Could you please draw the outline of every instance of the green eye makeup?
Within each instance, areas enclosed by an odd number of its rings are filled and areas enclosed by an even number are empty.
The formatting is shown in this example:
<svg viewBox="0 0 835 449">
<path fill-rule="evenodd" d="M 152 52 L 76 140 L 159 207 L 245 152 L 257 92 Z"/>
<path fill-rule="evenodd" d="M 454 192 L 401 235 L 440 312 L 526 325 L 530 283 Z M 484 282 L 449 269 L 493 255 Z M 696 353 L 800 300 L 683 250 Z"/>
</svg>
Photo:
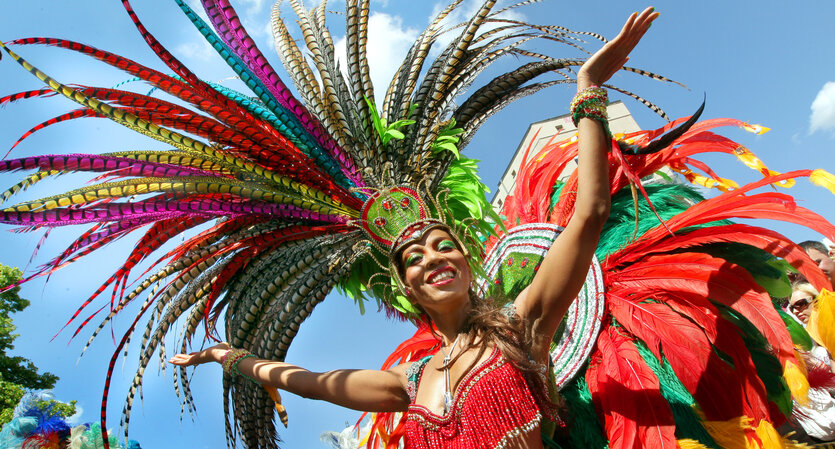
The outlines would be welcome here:
<svg viewBox="0 0 835 449">
<path fill-rule="evenodd" d="M 442 240 L 438 245 L 438 249 L 441 250 L 445 250 L 456 249 L 457 247 L 455 243 L 451 240 Z"/>
<path fill-rule="evenodd" d="M 410 254 L 406 257 L 406 259 L 404 265 L 407 267 L 411 266 L 419 262 L 423 257 L 424 256 L 420 253 L 415 252 Z"/>
</svg>

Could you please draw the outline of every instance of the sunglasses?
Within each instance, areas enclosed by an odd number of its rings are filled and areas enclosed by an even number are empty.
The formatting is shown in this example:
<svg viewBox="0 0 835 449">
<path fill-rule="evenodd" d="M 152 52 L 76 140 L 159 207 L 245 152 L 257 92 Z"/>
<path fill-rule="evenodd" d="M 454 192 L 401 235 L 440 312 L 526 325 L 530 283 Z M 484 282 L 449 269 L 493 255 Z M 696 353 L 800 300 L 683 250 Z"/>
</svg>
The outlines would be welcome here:
<svg viewBox="0 0 835 449">
<path fill-rule="evenodd" d="M 809 300 L 804 298 L 799 300 L 794 303 L 789 305 L 789 309 L 794 313 L 798 313 L 806 309 L 810 305 L 810 301 Z"/>
</svg>

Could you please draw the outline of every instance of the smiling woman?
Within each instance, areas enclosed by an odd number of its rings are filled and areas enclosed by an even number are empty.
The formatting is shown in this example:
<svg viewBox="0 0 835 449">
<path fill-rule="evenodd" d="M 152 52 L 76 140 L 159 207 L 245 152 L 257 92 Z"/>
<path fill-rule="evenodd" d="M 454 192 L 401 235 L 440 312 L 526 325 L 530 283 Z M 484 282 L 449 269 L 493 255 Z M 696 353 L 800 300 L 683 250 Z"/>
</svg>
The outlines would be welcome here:
<svg viewBox="0 0 835 449">
<path fill-rule="evenodd" d="M 377 191 L 363 206 L 362 226 L 387 252 L 393 266 L 392 275 L 414 309 L 407 311 L 416 319 L 428 320 L 441 339 L 439 351 L 433 356 L 384 371 L 344 370 L 316 374 L 289 364 L 255 358 L 224 343 L 198 353 L 177 355 L 170 361 L 176 365 L 187 366 L 213 361 L 221 363 L 230 374 L 240 374 L 269 386 L 361 410 L 376 412 L 405 412 L 405 443 L 407 447 L 446 448 L 501 447 L 535 448 L 553 440 L 559 419 L 553 399 L 556 387 L 547 385 L 550 343 L 564 314 L 582 286 L 609 209 L 607 149 L 606 92 L 600 88 L 618 70 L 658 14 L 651 8 L 631 15 L 619 34 L 584 63 L 577 75 L 578 94 L 572 105 L 579 131 L 579 183 L 573 217 L 549 250 L 530 286 L 513 301 L 509 319 L 498 330 L 485 325 L 497 319 L 484 319 L 483 299 L 473 296 L 473 275 L 470 265 L 479 261 L 466 258 L 462 237 L 441 219 L 427 215 L 430 209 L 411 187 Z M 494 303 L 488 305 L 487 316 L 500 314 Z M 502 328 L 515 330 L 509 334 L 501 333 Z"/>
</svg>

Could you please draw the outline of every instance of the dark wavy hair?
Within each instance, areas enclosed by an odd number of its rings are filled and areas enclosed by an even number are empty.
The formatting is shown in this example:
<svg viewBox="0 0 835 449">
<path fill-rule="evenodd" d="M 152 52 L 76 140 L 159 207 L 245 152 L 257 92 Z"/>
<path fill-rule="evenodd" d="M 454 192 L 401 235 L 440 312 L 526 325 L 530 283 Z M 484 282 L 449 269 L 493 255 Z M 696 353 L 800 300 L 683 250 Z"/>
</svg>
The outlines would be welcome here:
<svg viewBox="0 0 835 449">
<path fill-rule="evenodd" d="M 515 309 L 506 298 L 482 298 L 470 290 L 469 294 L 471 309 L 460 331 L 466 335 L 462 343 L 460 352 L 449 361 L 450 366 L 468 350 L 477 347 L 479 351 L 466 371 L 473 370 L 489 346 L 494 346 L 501 352 L 502 356 L 521 372 L 536 401 L 540 406 L 555 410 L 560 407 L 555 388 L 550 387 L 547 372 L 550 368 L 547 361 L 545 366 L 532 359 L 533 335 L 529 321 L 515 313 Z"/>
</svg>

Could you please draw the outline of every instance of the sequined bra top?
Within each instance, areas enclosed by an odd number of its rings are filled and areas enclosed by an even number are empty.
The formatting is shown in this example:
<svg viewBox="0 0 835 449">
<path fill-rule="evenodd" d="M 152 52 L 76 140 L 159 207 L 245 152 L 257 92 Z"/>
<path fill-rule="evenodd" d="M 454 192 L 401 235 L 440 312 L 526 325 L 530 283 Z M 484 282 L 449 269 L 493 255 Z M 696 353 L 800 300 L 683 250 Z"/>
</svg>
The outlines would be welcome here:
<svg viewBox="0 0 835 449">
<path fill-rule="evenodd" d="M 410 449 L 442 449 L 503 448 L 515 437 L 532 430 L 540 423 L 542 416 L 536 401 L 521 372 L 503 357 L 498 349 L 494 349 L 490 356 L 463 377 L 455 391 L 452 405 L 444 416 L 439 416 L 425 407 L 414 403 L 421 376 L 430 356 L 413 363 L 407 371 L 408 383 L 407 389 L 411 400 L 405 426 L 405 446 Z"/>
</svg>

